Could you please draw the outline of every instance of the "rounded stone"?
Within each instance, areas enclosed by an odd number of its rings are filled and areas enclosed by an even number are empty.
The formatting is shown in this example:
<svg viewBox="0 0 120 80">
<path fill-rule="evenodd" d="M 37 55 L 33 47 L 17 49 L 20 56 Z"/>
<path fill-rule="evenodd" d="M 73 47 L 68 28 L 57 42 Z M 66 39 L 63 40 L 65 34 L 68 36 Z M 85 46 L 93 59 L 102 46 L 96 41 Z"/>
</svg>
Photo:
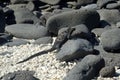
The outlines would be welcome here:
<svg viewBox="0 0 120 80">
<path fill-rule="evenodd" d="M 16 37 L 20 38 L 29 39 L 38 39 L 38 38 L 46 36 L 48 33 L 47 29 L 46 28 L 46 27 L 39 25 L 25 24 L 16 24 L 12 25 L 6 26 L 5 30 L 9 33 Z"/>
<path fill-rule="evenodd" d="M 99 8 L 101 8 L 105 7 L 108 3 L 112 3 L 116 1 L 114 0 L 97 0 L 97 4 Z"/>
<path fill-rule="evenodd" d="M 14 39 L 4 44 L 4 46 L 12 47 L 15 46 L 24 45 L 30 42 L 27 41 L 22 39 Z"/>
<path fill-rule="evenodd" d="M 119 9 L 120 8 L 120 4 L 116 3 L 110 3 L 112 4 L 107 4 L 106 8 L 109 9 Z"/>
<path fill-rule="evenodd" d="M 115 74 L 115 68 L 112 66 L 105 66 L 107 67 L 103 67 L 100 71 L 100 75 L 103 77 L 113 77 Z"/>
<path fill-rule="evenodd" d="M 105 62 L 105 66 L 120 66 L 120 55 L 116 53 L 110 52 L 105 51 L 100 43 L 98 46 L 94 46 L 95 49 L 99 51 L 100 54 L 99 55 L 104 58 Z"/>
<path fill-rule="evenodd" d="M 104 63 L 104 59 L 99 56 L 93 55 L 88 55 L 85 57 L 79 62 L 69 71 L 67 75 L 63 80 L 91 80 L 97 75 L 98 75 L 99 72 L 101 68 L 105 66 Z"/>
<path fill-rule="evenodd" d="M 0 79 L 5 80 L 40 80 L 38 79 L 33 76 L 33 72 L 31 71 L 15 71 L 17 72 L 9 73 L 7 74 L 0 78 Z"/>
<path fill-rule="evenodd" d="M 112 51 L 113 52 L 119 50 L 120 50 L 120 29 L 118 28 L 114 28 L 116 29 L 111 29 L 106 31 L 102 33 L 101 38 L 101 42 L 104 50 L 108 51 Z"/>
<path fill-rule="evenodd" d="M 75 27 L 75 29 L 70 36 L 70 38 L 79 38 L 88 39 L 88 34 L 90 34 L 89 29 L 83 24 L 79 24 L 81 25 L 73 26 L 74 29 Z M 58 31 L 58 35 L 59 34 L 68 28 L 62 28 Z"/>
<path fill-rule="evenodd" d="M 41 37 L 43 38 L 36 39 L 34 43 L 32 44 L 40 44 L 38 45 L 42 44 L 45 44 L 52 43 L 53 40 L 52 37 Z"/>
<path fill-rule="evenodd" d="M 61 61 L 70 61 L 75 59 L 79 59 L 85 57 L 87 55 L 91 54 L 93 52 L 93 48 L 92 44 L 88 41 L 84 39 L 74 39 L 76 40 L 72 39 L 74 40 L 68 40 L 62 47 L 58 53 L 57 52 L 56 58 Z"/>
<path fill-rule="evenodd" d="M 97 0 L 77 0 L 77 5 L 81 5 L 79 6 L 90 4 L 96 1 Z"/>
<path fill-rule="evenodd" d="M 91 31 L 98 37 L 101 37 L 101 34 L 106 31 L 110 29 L 108 28 L 96 28 Z"/>
<path fill-rule="evenodd" d="M 89 29 L 91 30 L 92 29 L 96 27 L 97 27 L 98 24 L 100 19 L 99 14 L 94 10 L 87 9 L 89 10 L 85 9 L 82 9 L 78 10 L 74 10 L 61 13 L 53 16 L 49 18 L 46 24 L 46 26 L 47 26 L 49 31 L 54 33 L 57 34 L 59 29 L 65 27 L 70 27 L 82 24 L 85 24 L 88 28 Z"/>
<path fill-rule="evenodd" d="M 98 10 L 98 12 L 100 15 L 100 20 L 103 20 L 110 24 L 110 25 L 115 24 L 120 21 L 120 14 L 119 10 L 115 9 L 110 10 L 106 9 L 100 9 L 102 10 Z"/>
</svg>

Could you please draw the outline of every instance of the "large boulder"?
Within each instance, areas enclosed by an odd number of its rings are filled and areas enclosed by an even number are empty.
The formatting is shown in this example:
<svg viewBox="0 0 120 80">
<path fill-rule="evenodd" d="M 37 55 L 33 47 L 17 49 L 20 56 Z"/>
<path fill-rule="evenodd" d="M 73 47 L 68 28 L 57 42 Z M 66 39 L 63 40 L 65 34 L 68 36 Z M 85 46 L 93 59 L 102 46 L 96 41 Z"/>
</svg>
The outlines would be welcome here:
<svg viewBox="0 0 120 80">
<path fill-rule="evenodd" d="M 99 46 L 94 46 L 95 49 L 99 51 L 101 57 L 103 57 L 105 61 L 105 66 L 120 66 L 120 54 L 111 52 L 108 52 L 104 50 L 101 44 L 97 45 Z"/>
<path fill-rule="evenodd" d="M 86 9 L 82 9 L 78 10 L 74 10 L 61 13 L 53 16 L 48 19 L 46 25 L 47 26 L 49 31 L 54 33 L 57 34 L 59 29 L 65 27 L 70 27 L 75 26 L 81 24 L 85 24 L 88 28 L 89 29 L 91 30 L 92 29 L 96 27 L 97 27 L 98 23 L 99 23 L 100 17 L 98 13 L 94 10 Z"/>
<path fill-rule="evenodd" d="M 29 39 L 38 39 L 38 38 L 46 36 L 48 33 L 47 29 L 46 28 L 46 27 L 39 25 L 25 24 L 16 24 L 12 25 L 6 26 L 5 30 L 7 30 L 5 31 L 11 34 L 16 37 L 20 38 Z"/>
<path fill-rule="evenodd" d="M 92 44 L 88 41 L 84 39 L 74 39 L 76 40 L 72 39 L 74 40 L 68 40 L 62 47 L 60 51 L 56 54 L 56 58 L 61 61 L 70 61 L 75 59 L 79 59 L 85 57 L 85 56 L 90 54 L 93 53 L 94 50 Z"/>
<path fill-rule="evenodd" d="M 104 67 L 104 59 L 99 56 L 91 55 L 89 55 L 87 56 L 81 60 L 81 61 L 76 64 L 78 65 L 76 65 L 69 71 L 67 75 L 63 80 L 89 80 L 93 79 L 96 75 L 98 75 L 99 72 L 102 67 Z"/>
<path fill-rule="evenodd" d="M 111 29 L 106 31 L 102 33 L 101 38 L 101 42 L 104 50 L 114 52 L 120 50 L 120 29 L 118 28 L 114 28 L 116 29 Z"/>
</svg>

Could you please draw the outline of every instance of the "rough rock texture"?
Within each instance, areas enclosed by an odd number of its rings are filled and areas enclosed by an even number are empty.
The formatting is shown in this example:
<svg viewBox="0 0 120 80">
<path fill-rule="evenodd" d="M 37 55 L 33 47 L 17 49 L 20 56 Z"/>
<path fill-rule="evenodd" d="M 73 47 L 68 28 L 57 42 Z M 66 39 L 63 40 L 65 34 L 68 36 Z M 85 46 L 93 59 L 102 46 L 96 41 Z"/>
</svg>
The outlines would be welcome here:
<svg viewBox="0 0 120 80">
<path fill-rule="evenodd" d="M 90 55 L 86 56 L 86 57 L 81 60 L 83 61 L 78 62 L 77 65 L 76 65 L 71 69 L 67 75 L 63 80 L 90 80 L 94 78 L 97 74 L 98 72 L 99 74 L 99 70 L 104 66 L 104 60 L 99 56 L 91 55 Z"/>
<path fill-rule="evenodd" d="M 120 29 L 119 28 L 115 28 L 115 29 L 108 30 L 103 33 L 102 32 L 101 38 L 101 42 L 104 50 L 113 52 L 116 51 L 120 50 Z"/>
<path fill-rule="evenodd" d="M 74 39 L 76 40 L 72 39 L 74 40 L 68 40 L 62 47 L 60 51 L 56 54 L 56 58 L 61 61 L 70 61 L 75 59 L 79 59 L 85 57 L 87 55 L 91 54 L 93 52 L 93 48 L 92 44 L 88 41 L 83 39 Z"/>
<path fill-rule="evenodd" d="M 87 35 L 90 33 L 88 29 L 84 24 L 79 24 L 81 25 L 73 26 L 74 29 L 75 27 L 75 29 L 72 33 L 70 37 L 71 38 L 82 38 L 87 39 L 89 37 Z M 59 34 L 68 28 L 61 28 L 58 33 Z"/>
<path fill-rule="evenodd" d="M 115 68 L 112 66 L 105 66 L 107 67 L 103 67 L 100 71 L 100 75 L 103 77 L 113 77 L 115 74 Z"/>
<path fill-rule="evenodd" d="M 0 79 L 5 80 L 40 80 L 38 79 L 33 76 L 33 72 L 31 71 L 15 71 L 17 72 L 9 73 L 7 74 L 0 78 Z"/>
<path fill-rule="evenodd" d="M 103 49 L 101 44 L 98 44 L 100 45 L 93 47 L 100 52 L 100 56 L 104 58 L 105 62 L 105 66 L 120 66 L 120 54 L 117 53 L 107 52 Z"/>
<path fill-rule="evenodd" d="M 84 24 L 89 28 L 87 29 L 91 29 L 90 30 L 96 27 L 97 27 L 97 26 L 99 22 L 99 18 L 100 20 L 99 14 L 95 11 L 93 10 L 81 9 L 79 10 L 75 10 L 67 12 L 64 12 L 60 14 L 58 14 L 49 18 L 46 25 L 47 26 L 49 31 L 54 33 L 57 34 L 59 29 L 64 27 L 68 27 L 69 26 L 70 27 L 78 25 L 83 23 Z"/>
<path fill-rule="evenodd" d="M 102 10 L 98 10 L 98 12 L 100 15 L 100 20 L 103 20 L 112 25 L 113 24 L 115 24 L 120 21 L 120 14 L 119 10 L 115 9 L 110 10 L 104 9 L 100 9 Z"/>
<path fill-rule="evenodd" d="M 15 37 L 27 39 L 38 39 L 38 38 L 46 36 L 48 32 L 46 28 L 46 27 L 39 25 L 25 24 L 16 24 L 12 25 L 6 26 L 5 30 L 9 33 L 15 36 Z"/>
</svg>

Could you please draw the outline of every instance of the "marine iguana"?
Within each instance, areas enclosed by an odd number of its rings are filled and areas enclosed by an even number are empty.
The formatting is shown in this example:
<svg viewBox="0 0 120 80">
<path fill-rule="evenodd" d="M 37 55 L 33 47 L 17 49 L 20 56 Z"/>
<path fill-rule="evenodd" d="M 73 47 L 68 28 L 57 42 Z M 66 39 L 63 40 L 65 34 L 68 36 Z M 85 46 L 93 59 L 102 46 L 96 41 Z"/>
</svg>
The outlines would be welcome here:
<svg viewBox="0 0 120 80">
<path fill-rule="evenodd" d="M 59 34 L 58 35 L 55 41 L 53 46 L 51 46 L 53 47 L 47 50 L 42 51 L 30 56 L 30 57 L 27 58 L 21 61 L 17 62 L 17 64 L 25 62 L 35 57 L 46 53 L 51 52 L 55 50 L 60 50 L 61 46 L 70 38 L 70 36 L 75 29 L 76 28 L 68 27 L 70 28 L 66 28 L 68 29 L 64 31 Z"/>
</svg>

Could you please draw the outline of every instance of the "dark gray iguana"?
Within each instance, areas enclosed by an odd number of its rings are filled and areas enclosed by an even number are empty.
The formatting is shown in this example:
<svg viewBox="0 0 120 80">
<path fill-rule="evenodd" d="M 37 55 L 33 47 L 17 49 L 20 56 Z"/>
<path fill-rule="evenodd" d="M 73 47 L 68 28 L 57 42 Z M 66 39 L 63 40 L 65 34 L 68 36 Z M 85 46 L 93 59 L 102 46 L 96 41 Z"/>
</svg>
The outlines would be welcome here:
<svg viewBox="0 0 120 80">
<path fill-rule="evenodd" d="M 27 58 L 22 61 L 21 61 L 16 64 L 22 63 L 26 61 L 28 61 L 28 60 L 40 55 L 50 52 L 55 50 L 59 50 L 64 43 L 70 38 L 70 36 L 75 29 L 76 28 L 73 28 L 69 27 L 68 29 L 64 31 L 59 34 L 58 35 L 55 41 L 53 46 L 51 46 L 53 47 L 49 49 L 44 51 L 39 52 Z"/>
</svg>

